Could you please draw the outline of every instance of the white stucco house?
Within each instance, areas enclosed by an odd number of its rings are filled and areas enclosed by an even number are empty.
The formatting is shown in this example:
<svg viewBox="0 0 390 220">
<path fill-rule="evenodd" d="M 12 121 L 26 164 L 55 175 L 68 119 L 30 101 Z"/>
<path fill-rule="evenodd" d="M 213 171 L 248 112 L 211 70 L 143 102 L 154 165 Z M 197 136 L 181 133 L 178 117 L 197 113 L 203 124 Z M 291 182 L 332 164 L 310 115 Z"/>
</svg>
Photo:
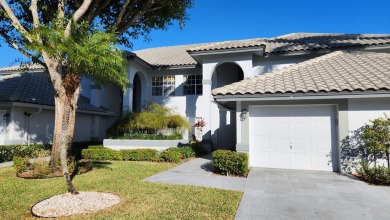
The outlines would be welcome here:
<svg viewBox="0 0 390 220">
<path fill-rule="evenodd" d="M 239 151 L 248 153 L 251 167 L 262 167 L 315 170 L 338 171 L 348 172 L 353 162 L 359 159 L 360 152 L 357 131 L 370 120 L 390 113 L 390 35 L 349 34 L 294 33 L 275 37 L 153 48 L 126 53 L 128 61 L 129 86 L 124 95 L 115 87 L 99 89 L 85 79 L 83 86 L 83 94 L 90 105 L 107 110 L 95 115 L 89 111 L 86 117 L 99 119 L 100 130 L 89 131 L 89 137 L 104 137 L 103 131 L 113 120 L 121 111 L 139 111 L 143 105 L 149 102 L 156 102 L 170 107 L 183 116 L 192 124 L 203 118 L 207 124 L 203 131 L 203 142 L 210 150 L 234 147 Z M 7 114 L 9 110 L 5 110 L 0 106 L 0 110 Z M 80 117 L 84 114 L 80 108 Z M 108 123 L 100 123 L 105 119 Z"/>
<path fill-rule="evenodd" d="M 30 144 L 37 143 L 51 143 L 54 129 L 54 91 L 48 76 L 40 65 L 30 65 L 27 71 L 18 66 L 4 68 L 0 70 L 0 145 Z M 105 88 L 101 88 L 92 84 L 89 80 L 83 78 L 82 83 L 83 90 L 78 101 L 78 107 L 76 115 L 76 122 L 74 138 L 74 142 L 91 141 L 103 140 L 106 134 L 106 129 L 115 121 L 116 117 L 120 111 L 121 98 L 119 89 L 112 85 Z"/>
</svg>

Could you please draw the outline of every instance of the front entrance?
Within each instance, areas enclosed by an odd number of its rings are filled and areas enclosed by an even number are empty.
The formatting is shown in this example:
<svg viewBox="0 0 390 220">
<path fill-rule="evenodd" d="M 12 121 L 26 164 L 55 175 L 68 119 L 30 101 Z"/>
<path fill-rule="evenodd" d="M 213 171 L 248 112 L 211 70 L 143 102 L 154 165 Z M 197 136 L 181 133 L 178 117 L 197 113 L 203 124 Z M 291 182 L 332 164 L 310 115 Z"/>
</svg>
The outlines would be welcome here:
<svg viewBox="0 0 390 220">
<path fill-rule="evenodd" d="M 334 106 L 328 105 L 305 105 L 301 106 L 255 106 L 249 108 L 250 119 L 250 145 L 249 150 L 250 162 L 250 166 L 257 167 L 315 170 L 334 171 L 338 171 L 338 154 L 336 141 L 337 137 L 336 133 L 335 116 L 335 111 Z"/>
</svg>

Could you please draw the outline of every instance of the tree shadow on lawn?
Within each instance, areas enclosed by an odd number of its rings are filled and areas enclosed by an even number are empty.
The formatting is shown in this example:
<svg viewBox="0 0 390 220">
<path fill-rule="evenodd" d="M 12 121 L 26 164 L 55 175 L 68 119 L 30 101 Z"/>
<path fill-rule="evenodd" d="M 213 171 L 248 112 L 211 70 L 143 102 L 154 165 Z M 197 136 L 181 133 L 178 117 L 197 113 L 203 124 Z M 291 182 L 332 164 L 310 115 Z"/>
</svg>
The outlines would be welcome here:
<svg viewBox="0 0 390 220">
<path fill-rule="evenodd" d="M 114 170 L 108 166 L 112 164 L 111 162 L 103 161 L 92 161 L 92 164 L 89 169 L 88 172 L 94 169 L 105 169 Z M 72 182 L 76 175 L 79 175 L 79 172 L 83 166 L 82 164 L 76 163 L 76 166 L 74 171 L 70 177 Z"/>
</svg>

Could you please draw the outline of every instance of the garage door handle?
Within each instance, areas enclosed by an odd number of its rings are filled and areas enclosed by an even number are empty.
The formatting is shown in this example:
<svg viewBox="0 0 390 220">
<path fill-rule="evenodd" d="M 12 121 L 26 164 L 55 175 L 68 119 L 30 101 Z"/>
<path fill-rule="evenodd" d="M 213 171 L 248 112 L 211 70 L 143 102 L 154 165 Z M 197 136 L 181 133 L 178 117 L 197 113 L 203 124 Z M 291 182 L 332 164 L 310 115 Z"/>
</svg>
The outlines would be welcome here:
<svg viewBox="0 0 390 220">
<path fill-rule="evenodd" d="M 292 149 L 292 145 L 290 145 L 290 149 Z"/>
</svg>

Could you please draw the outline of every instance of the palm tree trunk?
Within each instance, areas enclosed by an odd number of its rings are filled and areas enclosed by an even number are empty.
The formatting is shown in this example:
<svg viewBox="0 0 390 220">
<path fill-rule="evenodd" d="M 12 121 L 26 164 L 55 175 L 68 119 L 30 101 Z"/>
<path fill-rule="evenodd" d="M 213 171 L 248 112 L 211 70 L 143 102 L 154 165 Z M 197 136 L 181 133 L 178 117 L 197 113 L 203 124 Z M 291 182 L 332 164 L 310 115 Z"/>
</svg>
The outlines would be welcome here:
<svg viewBox="0 0 390 220">
<path fill-rule="evenodd" d="M 55 98 L 55 126 L 53 139 L 52 158 L 51 157 L 52 166 L 59 168 L 59 163 L 58 162 L 60 158 L 61 169 L 63 173 L 66 183 L 69 192 L 73 194 L 78 194 L 77 190 L 73 185 L 71 180 L 67 162 L 68 152 L 70 150 L 74 134 L 75 120 L 76 116 L 77 102 L 79 95 L 80 91 L 80 87 L 79 78 L 70 76 L 64 79 L 63 83 L 66 93 L 63 95 L 57 95 Z"/>
</svg>

